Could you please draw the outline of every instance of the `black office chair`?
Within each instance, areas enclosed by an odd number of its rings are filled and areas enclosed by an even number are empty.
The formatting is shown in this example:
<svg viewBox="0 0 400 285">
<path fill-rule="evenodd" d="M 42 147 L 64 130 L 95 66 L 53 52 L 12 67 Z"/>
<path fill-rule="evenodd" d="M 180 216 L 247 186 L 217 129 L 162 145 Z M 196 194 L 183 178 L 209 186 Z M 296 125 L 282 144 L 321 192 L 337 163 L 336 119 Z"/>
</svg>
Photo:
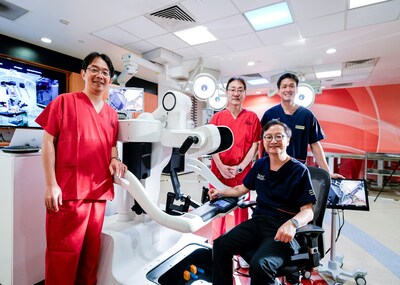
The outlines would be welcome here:
<svg viewBox="0 0 400 285">
<path fill-rule="evenodd" d="M 311 223 L 298 229 L 295 237 L 301 246 L 300 250 L 292 256 L 290 261 L 279 269 L 277 273 L 277 277 L 282 277 L 300 274 L 307 279 L 311 277 L 311 271 L 315 268 L 319 266 L 320 260 L 324 255 L 323 236 L 322 234 L 324 231 L 322 227 L 330 186 L 330 176 L 328 172 L 320 168 L 308 166 L 310 173 L 317 201 L 313 207 L 314 213 L 314 218 Z M 256 205 L 256 201 L 241 201 L 237 204 L 242 208 L 250 207 L 254 209 Z M 241 256 L 248 262 L 254 252 L 247 252 Z"/>
</svg>

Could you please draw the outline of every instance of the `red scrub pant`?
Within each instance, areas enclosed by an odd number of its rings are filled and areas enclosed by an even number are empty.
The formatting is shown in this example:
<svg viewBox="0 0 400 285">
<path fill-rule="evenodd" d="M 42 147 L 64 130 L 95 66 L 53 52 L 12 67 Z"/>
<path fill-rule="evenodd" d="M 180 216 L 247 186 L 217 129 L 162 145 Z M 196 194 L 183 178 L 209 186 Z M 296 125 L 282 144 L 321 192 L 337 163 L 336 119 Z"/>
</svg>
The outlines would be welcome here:
<svg viewBox="0 0 400 285">
<path fill-rule="evenodd" d="M 106 201 L 78 200 L 72 201 L 63 201 L 63 204 L 59 206 L 59 212 L 48 212 L 46 216 L 46 231 L 47 243 L 45 269 L 45 285 L 75 285 L 81 284 L 89 285 L 96 284 L 97 280 L 97 270 L 100 252 L 101 234 L 104 218 Z"/>
</svg>

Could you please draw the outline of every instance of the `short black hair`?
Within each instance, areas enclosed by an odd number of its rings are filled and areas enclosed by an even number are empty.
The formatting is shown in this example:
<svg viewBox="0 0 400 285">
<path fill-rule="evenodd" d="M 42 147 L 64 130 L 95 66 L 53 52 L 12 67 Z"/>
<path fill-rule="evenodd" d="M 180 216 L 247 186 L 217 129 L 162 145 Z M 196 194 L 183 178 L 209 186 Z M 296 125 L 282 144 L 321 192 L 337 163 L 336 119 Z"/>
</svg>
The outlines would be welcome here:
<svg viewBox="0 0 400 285">
<path fill-rule="evenodd" d="M 111 60 L 107 55 L 98 53 L 99 52 L 92 52 L 85 57 L 82 63 L 82 70 L 86 70 L 91 63 L 97 58 L 99 57 L 106 62 L 107 65 L 109 70 L 110 75 L 111 79 L 114 75 L 114 73 L 115 71 Z"/>
<path fill-rule="evenodd" d="M 246 83 L 244 79 L 240 77 L 231 77 L 228 81 L 226 85 L 226 90 L 228 90 L 230 83 L 237 80 L 238 81 L 239 81 L 243 84 L 244 88 L 245 91 L 247 88 Z"/>
<path fill-rule="evenodd" d="M 266 131 L 270 128 L 275 125 L 279 125 L 283 127 L 284 129 L 284 131 L 288 138 L 291 138 L 292 134 L 292 132 L 290 128 L 284 123 L 276 119 L 273 119 L 271 120 L 265 124 L 262 130 L 262 136 L 263 136 L 265 131 Z"/>
<path fill-rule="evenodd" d="M 299 80 L 297 76 L 295 74 L 291 73 L 285 73 L 281 75 L 277 82 L 277 86 L 279 90 L 280 88 L 280 87 L 282 80 L 286 79 L 287 78 L 293 79 L 296 83 L 296 86 L 298 86 Z"/>
</svg>

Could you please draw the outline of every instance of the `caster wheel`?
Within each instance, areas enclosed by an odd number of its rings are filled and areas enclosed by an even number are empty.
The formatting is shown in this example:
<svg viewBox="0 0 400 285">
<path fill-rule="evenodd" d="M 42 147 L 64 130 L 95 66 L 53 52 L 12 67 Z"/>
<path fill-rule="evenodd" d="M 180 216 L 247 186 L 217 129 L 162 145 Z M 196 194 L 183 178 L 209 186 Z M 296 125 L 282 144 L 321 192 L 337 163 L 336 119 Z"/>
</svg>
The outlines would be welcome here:
<svg viewBox="0 0 400 285">
<path fill-rule="evenodd" d="M 312 275 L 310 271 L 303 271 L 302 274 L 303 278 L 306 279 L 310 279 Z"/>
<path fill-rule="evenodd" d="M 364 276 L 356 276 L 355 279 L 357 285 L 365 285 L 367 284 L 366 280 Z"/>
</svg>

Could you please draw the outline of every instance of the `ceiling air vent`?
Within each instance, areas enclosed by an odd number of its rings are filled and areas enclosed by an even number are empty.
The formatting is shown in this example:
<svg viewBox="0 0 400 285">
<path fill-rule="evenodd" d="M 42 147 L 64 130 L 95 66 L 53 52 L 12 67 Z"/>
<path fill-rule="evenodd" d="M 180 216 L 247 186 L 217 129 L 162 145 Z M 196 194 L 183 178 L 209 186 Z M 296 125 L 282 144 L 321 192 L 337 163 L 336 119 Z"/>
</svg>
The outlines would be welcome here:
<svg viewBox="0 0 400 285">
<path fill-rule="evenodd" d="M 184 11 L 183 10 L 183 9 L 176 5 L 150 14 L 152 16 L 154 16 L 164 18 L 173 19 L 183 21 L 188 21 L 195 22 L 195 20 Z"/>
<path fill-rule="evenodd" d="M 14 21 L 29 11 L 25 9 L 6 1 L 0 1 L 0 17 L 3 17 L 8 19 L 12 21 Z"/>
<path fill-rule="evenodd" d="M 351 82 L 349 83 L 344 83 L 332 84 L 331 87 L 334 88 L 341 88 L 346 87 L 350 87 L 354 84 Z"/>
<path fill-rule="evenodd" d="M 371 58 L 369 59 L 358 60 L 352 61 L 348 61 L 343 64 L 343 69 L 350 69 L 368 67 L 375 66 L 379 59 L 380 58 Z"/>
<path fill-rule="evenodd" d="M 257 73 L 251 73 L 253 74 L 249 74 L 241 75 L 244 77 L 253 79 L 262 78 L 261 74 Z"/>
<path fill-rule="evenodd" d="M 193 16 L 192 16 L 182 7 L 178 5 L 176 5 L 148 14 L 147 17 L 148 18 L 168 31 L 171 32 L 177 31 L 195 26 L 196 25 L 196 21 Z"/>
</svg>

